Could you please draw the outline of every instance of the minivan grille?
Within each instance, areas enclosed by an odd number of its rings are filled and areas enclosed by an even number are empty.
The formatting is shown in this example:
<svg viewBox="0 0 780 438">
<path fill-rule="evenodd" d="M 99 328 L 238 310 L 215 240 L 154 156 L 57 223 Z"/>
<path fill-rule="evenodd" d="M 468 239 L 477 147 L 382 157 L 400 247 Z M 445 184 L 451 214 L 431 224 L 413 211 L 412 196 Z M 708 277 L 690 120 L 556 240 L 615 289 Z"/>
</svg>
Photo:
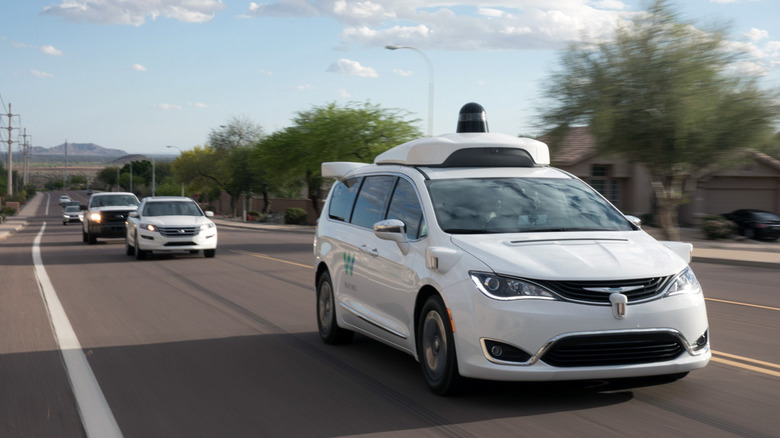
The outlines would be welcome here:
<svg viewBox="0 0 780 438">
<path fill-rule="evenodd" d="M 198 234 L 199 228 L 197 227 L 179 227 L 167 226 L 165 227 L 158 227 L 158 230 L 161 235 L 165 237 L 189 237 L 194 236 Z"/>
<path fill-rule="evenodd" d="M 554 343 L 540 359 L 550 365 L 558 367 L 580 367 L 625 365 L 651 363 L 666 361 L 674 359 L 684 352 L 685 348 L 679 338 L 672 333 L 664 332 L 657 333 L 630 333 L 610 334 L 578 335 L 564 338 Z"/>
<path fill-rule="evenodd" d="M 633 303 L 651 299 L 662 293 L 673 276 L 665 277 L 603 281 L 558 281 L 532 280 L 556 293 L 563 298 L 574 301 L 598 304 L 610 305 L 609 297 L 611 293 L 618 292 L 627 297 L 629 303 Z"/>
</svg>

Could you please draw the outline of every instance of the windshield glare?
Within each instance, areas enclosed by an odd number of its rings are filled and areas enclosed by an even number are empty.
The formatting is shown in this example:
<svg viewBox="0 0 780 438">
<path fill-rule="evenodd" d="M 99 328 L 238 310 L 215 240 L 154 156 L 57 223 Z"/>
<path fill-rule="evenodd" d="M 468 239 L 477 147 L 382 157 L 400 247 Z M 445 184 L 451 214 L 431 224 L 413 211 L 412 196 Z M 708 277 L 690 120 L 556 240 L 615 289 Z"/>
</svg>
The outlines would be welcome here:
<svg viewBox="0 0 780 438">
<path fill-rule="evenodd" d="M 504 233 L 558 231 L 629 231 L 634 229 L 626 218 L 588 185 L 579 180 L 543 178 L 476 178 L 471 179 L 431 180 L 427 183 L 439 225 L 444 231 L 455 234 L 482 233 Z"/>
<path fill-rule="evenodd" d="M 203 214 L 197 205 L 193 202 L 177 202 L 151 202 L 146 204 L 142 213 L 143 216 L 202 216 Z"/>
</svg>

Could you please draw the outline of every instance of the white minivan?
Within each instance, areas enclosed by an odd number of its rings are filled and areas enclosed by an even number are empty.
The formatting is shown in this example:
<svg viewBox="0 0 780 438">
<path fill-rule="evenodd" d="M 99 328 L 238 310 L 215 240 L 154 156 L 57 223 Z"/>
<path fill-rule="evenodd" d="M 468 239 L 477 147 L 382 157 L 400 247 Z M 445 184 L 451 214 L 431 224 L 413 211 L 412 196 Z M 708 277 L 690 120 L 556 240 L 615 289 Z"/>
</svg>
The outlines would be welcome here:
<svg viewBox="0 0 780 438">
<path fill-rule="evenodd" d="M 682 377 L 692 370 L 704 367 L 710 359 L 707 314 L 701 288 L 689 265 L 692 246 L 683 242 L 659 242 L 639 228 L 637 218 L 627 217 L 584 182 L 569 173 L 551 167 L 547 145 L 536 140 L 487 133 L 483 107 L 469 103 L 461 110 L 458 133 L 410 141 L 377 156 L 373 164 L 344 162 L 322 163 L 322 176 L 336 178 L 318 221 L 314 247 L 317 316 L 320 336 L 327 343 L 348 342 L 356 331 L 406 352 L 420 362 L 424 379 L 433 393 L 448 394 L 458 391 L 469 378 L 508 381 L 573 380 L 652 376 Z"/>
</svg>

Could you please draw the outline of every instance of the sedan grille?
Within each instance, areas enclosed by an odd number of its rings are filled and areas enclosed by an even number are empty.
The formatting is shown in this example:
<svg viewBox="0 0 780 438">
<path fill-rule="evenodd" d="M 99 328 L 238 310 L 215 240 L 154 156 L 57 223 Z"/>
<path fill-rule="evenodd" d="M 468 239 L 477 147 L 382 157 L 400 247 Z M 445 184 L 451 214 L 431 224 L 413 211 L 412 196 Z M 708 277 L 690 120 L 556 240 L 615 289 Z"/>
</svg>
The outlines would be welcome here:
<svg viewBox="0 0 780 438">
<path fill-rule="evenodd" d="M 199 231 L 199 227 L 188 227 L 162 226 L 158 227 L 158 231 L 162 236 L 171 238 L 174 237 L 191 237 L 197 235 Z"/>
<path fill-rule="evenodd" d="M 605 281 L 557 281 L 531 280 L 554 292 L 561 297 L 568 300 L 587 303 L 610 305 L 609 297 L 611 293 L 618 292 L 627 297 L 629 303 L 634 303 L 651 299 L 663 293 L 672 276 L 651 278 Z"/>
<path fill-rule="evenodd" d="M 671 333 L 623 333 L 615 334 L 581 335 L 564 338 L 554 343 L 540 359 L 550 365 L 558 367 L 580 367 L 625 365 L 651 363 L 673 360 L 686 350 L 679 338 Z"/>
</svg>

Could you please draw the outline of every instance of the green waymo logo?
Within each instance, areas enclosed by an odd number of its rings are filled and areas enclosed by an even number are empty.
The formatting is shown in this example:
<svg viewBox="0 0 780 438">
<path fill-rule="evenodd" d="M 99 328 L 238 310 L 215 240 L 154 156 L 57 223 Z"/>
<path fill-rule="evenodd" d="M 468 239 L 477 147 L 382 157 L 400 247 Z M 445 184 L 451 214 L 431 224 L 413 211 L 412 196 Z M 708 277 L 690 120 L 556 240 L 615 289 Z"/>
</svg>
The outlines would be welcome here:
<svg viewBox="0 0 780 438">
<path fill-rule="evenodd" d="M 346 271 L 347 275 L 352 276 L 353 274 L 354 267 L 355 261 L 355 255 L 353 254 L 344 253 L 343 256 L 345 268 L 345 273 Z"/>
</svg>

